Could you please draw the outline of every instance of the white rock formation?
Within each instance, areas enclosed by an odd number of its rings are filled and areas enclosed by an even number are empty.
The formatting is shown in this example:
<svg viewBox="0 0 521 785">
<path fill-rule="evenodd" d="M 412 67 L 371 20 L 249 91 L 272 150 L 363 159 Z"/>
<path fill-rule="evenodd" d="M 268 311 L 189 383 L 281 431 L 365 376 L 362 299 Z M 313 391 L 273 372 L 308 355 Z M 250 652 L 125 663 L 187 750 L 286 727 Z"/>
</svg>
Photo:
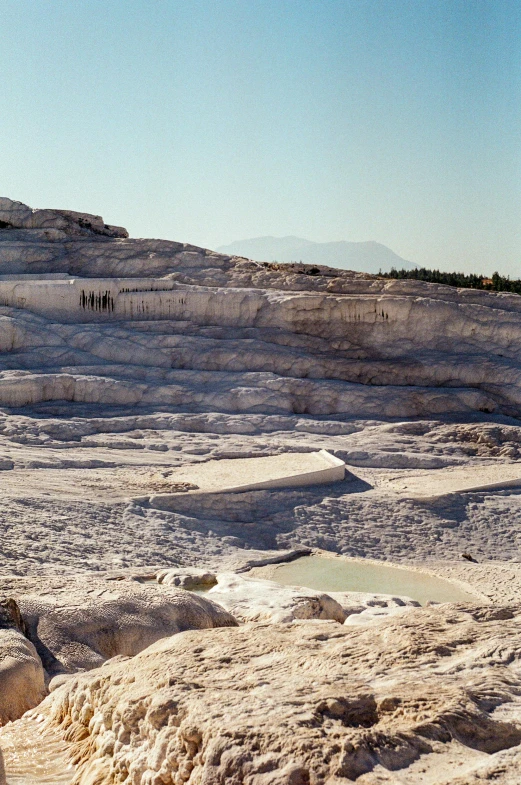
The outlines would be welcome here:
<svg viewBox="0 0 521 785">
<path fill-rule="evenodd" d="M 96 671 L 71 679 L 45 700 L 39 710 L 46 719 L 39 731 L 58 727 L 72 743 L 77 769 L 73 783 L 150 783 L 154 785 L 178 785 L 186 781 L 207 785 L 340 785 L 355 781 L 365 785 L 435 783 L 439 785 L 473 785 L 484 780 L 513 785 L 519 775 L 521 728 L 519 720 L 518 654 L 519 607 L 458 609 L 444 606 L 415 610 L 371 628 L 349 628 L 329 621 L 306 621 L 289 624 L 249 624 L 239 628 L 188 632 L 158 642 L 129 661 L 110 663 Z"/>
<path fill-rule="evenodd" d="M 129 240 L 123 230 L 105 225 L 100 217 L 65 211 L 35 210 L 3 198 L 0 203 L 0 343 L 4 351 L 0 377 L 0 405 L 19 406 L 54 400 L 105 404 L 178 406 L 200 410 L 401 416 L 477 411 L 516 413 L 521 411 L 519 339 L 521 335 L 521 305 L 517 296 L 455 289 L 409 281 L 390 281 L 323 268 L 320 276 L 305 276 L 305 268 L 254 263 L 183 244 L 156 240 Z"/>
<path fill-rule="evenodd" d="M 345 462 L 324 450 L 314 452 L 291 452 L 276 456 L 212 461 L 199 465 L 180 468 L 165 475 L 176 488 L 191 487 L 199 493 L 223 493 L 303 487 L 337 482 L 345 479 Z M 151 497 L 151 504 L 155 504 L 169 502 L 163 497 Z"/>
<path fill-rule="evenodd" d="M 107 226 L 101 217 L 83 213 L 65 210 L 46 210 L 32 209 L 22 203 L 13 201 L 5 197 L 0 199 L 0 229 L 29 230 L 27 238 L 35 237 L 50 241 L 69 236 L 81 236 L 100 235 L 110 237 L 128 237 L 128 233 L 120 227 Z M 34 234 L 30 234 L 35 230 L 45 230 Z"/>
<path fill-rule="evenodd" d="M 180 243 L 131 239 L 98 217 L 64 211 L 38 211 L 5 199 L 0 202 L 0 461 L 2 594 L 18 601 L 28 628 L 0 630 L 6 656 L 2 683 L 4 716 L 14 716 L 39 700 L 44 675 L 54 691 L 34 713 L 0 729 L 10 780 L 35 782 L 35 759 L 17 769 L 18 749 L 55 757 L 38 764 L 37 776 L 58 783 L 177 785 L 189 779 L 196 784 L 304 785 L 340 782 L 473 785 L 488 778 L 504 785 L 518 785 L 521 741 L 518 606 L 521 581 L 519 562 L 521 499 L 517 491 L 475 490 L 478 475 L 514 476 L 521 452 L 520 404 L 521 298 L 406 281 L 389 281 L 323 268 L 314 276 L 298 265 L 261 265 Z M 261 585 L 249 575 L 223 577 L 215 592 L 200 598 L 183 590 L 213 583 L 215 575 L 279 561 L 316 548 L 353 556 L 412 563 L 471 587 L 496 606 L 417 609 L 399 599 L 349 596 Z M 348 464 L 351 482 L 310 487 L 193 494 L 173 477 L 204 462 L 309 453 L 326 450 Z M 448 498 L 409 498 L 402 492 L 414 475 L 453 467 L 469 470 L 470 480 Z M 235 610 L 243 625 L 210 600 L 212 596 Z M 79 766 L 65 771 L 70 752 Z M 103 666 L 80 676 L 74 670 Z"/>
<path fill-rule="evenodd" d="M 343 624 L 347 615 L 340 604 L 328 594 L 310 589 L 284 586 L 269 580 L 247 578 L 233 573 L 224 573 L 217 576 L 217 584 L 208 591 L 208 597 L 226 609 L 236 618 L 243 622 L 252 621 L 288 622 L 298 619 L 314 619 L 333 620 Z"/>
<path fill-rule="evenodd" d="M 168 586 L 174 586 L 188 590 L 203 590 L 208 589 L 217 584 L 217 576 L 211 572 L 203 569 L 191 568 L 168 568 L 157 571 L 156 578 L 158 583 Z"/>
<path fill-rule="evenodd" d="M 521 429 L 504 415 L 519 412 L 519 341 L 521 298 L 512 295 L 463 290 L 411 281 L 391 281 L 321 267 L 319 275 L 306 275 L 306 266 L 264 265 L 175 242 L 127 239 L 123 231 L 108 229 L 101 218 L 61 211 L 36 211 L 5 199 L 0 204 L 0 491 L 9 501 L 8 544 L 0 560 L 11 572 L 44 571 L 55 560 L 67 571 L 145 565 L 200 564 L 223 571 L 223 558 L 234 560 L 239 551 L 316 547 L 352 555 L 388 559 L 458 558 L 465 551 L 479 558 L 518 559 L 521 512 L 516 496 L 480 495 L 475 504 L 429 505 L 427 511 L 390 488 L 408 486 L 408 472 L 469 464 L 472 474 L 480 463 L 500 466 L 521 459 Z M 301 495 L 292 492 L 213 497 L 197 504 L 174 498 L 168 474 L 203 461 L 310 452 L 326 449 L 349 465 L 354 481 L 346 488 Z"/>
<path fill-rule="evenodd" d="M 46 587 L 39 581 L 13 582 L 12 588 L 26 627 L 27 639 L 23 640 L 34 651 L 33 641 L 49 677 L 98 667 L 106 660 L 116 656 L 131 657 L 158 639 L 189 629 L 203 629 L 215 626 L 237 626 L 236 620 L 220 606 L 205 597 L 200 597 L 172 586 L 144 585 L 126 581 L 105 581 L 91 576 L 63 581 L 57 579 L 46 581 Z"/>
<path fill-rule="evenodd" d="M 45 676 L 41 661 L 33 644 L 18 631 L 12 630 L 0 630 L 0 724 L 17 719 L 26 711 L 38 705 L 47 693 L 45 685 Z"/>
</svg>

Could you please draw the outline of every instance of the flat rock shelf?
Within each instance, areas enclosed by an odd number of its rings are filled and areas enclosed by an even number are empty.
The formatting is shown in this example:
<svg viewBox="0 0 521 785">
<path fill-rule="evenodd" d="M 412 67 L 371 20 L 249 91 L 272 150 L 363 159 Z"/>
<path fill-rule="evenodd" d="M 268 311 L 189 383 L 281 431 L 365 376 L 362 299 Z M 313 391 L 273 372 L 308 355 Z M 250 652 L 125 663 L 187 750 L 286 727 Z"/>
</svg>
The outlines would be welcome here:
<svg viewBox="0 0 521 785">
<path fill-rule="evenodd" d="M 453 494 L 507 488 L 519 488 L 521 484 L 521 462 L 506 464 L 502 462 L 490 465 L 459 468 L 448 467 L 431 471 L 427 470 L 390 480 L 387 485 L 390 490 L 404 496 L 418 499 L 429 500 Z"/>
<path fill-rule="evenodd" d="M 186 484 L 197 486 L 196 491 L 213 493 L 298 487 L 336 482 L 345 478 L 345 462 L 324 450 L 315 452 L 301 453 L 285 453 L 280 455 L 252 458 L 225 459 L 190 465 L 170 472 L 167 479 L 175 485 Z"/>
</svg>

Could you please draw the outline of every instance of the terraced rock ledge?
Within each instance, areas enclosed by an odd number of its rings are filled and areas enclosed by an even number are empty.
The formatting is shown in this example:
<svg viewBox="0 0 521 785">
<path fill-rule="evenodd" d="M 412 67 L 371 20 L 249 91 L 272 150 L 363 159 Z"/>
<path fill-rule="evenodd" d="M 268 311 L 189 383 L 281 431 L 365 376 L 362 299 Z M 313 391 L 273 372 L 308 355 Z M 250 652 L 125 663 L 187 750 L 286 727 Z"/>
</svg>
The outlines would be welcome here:
<svg viewBox="0 0 521 785">
<path fill-rule="evenodd" d="M 356 782 L 360 785 L 518 785 L 521 759 L 520 527 L 521 427 L 521 298 L 515 295 L 467 290 L 303 265 L 261 264 L 179 242 L 136 239 L 97 216 L 63 210 L 38 210 L 0 198 L 0 588 L 0 743 L 9 785 L 113 785 L 338 785 Z M 409 597 L 279 586 L 273 565 L 305 554 L 326 552 L 331 559 L 373 559 L 454 581 L 470 601 L 421 607 Z M 312 485 L 276 487 L 253 467 L 312 467 L 323 450 L 334 470 Z"/>
</svg>

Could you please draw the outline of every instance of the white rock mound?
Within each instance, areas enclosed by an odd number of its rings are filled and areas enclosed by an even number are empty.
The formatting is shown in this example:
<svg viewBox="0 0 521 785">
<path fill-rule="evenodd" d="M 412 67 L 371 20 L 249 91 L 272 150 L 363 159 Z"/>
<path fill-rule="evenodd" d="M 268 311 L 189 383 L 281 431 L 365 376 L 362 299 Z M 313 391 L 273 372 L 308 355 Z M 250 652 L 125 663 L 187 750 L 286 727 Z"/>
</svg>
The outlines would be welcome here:
<svg viewBox="0 0 521 785">
<path fill-rule="evenodd" d="M 48 676 L 91 669 L 116 656 L 132 657 L 158 639 L 189 629 L 202 629 L 218 626 L 236 626 L 237 622 L 229 613 L 210 600 L 173 587 L 145 586 L 131 582 L 106 582 L 86 577 L 85 579 L 71 580 L 67 588 L 50 587 L 44 595 L 24 593 L 16 598 L 27 628 L 27 635 L 35 644 Z"/>
<path fill-rule="evenodd" d="M 314 619 L 333 620 L 343 624 L 346 618 L 346 614 L 339 603 L 328 594 L 311 589 L 283 586 L 273 581 L 268 580 L 248 578 L 232 573 L 222 573 L 217 576 L 217 584 L 210 589 L 207 596 L 226 609 L 236 618 L 242 621 L 269 621 L 275 623 L 290 622 L 296 619 Z"/>
<path fill-rule="evenodd" d="M 196 568 L 165 568 L 157 572 L 156 579 L 158 583 L 167 586 L 173 586 L 189 590 L 203 590 L 208 589 L 216 585 L 217 581 L 217 576 L 208 570 Z"/>
<path fill-rule="evenodd" d="M 91 234 L 109 237 L 128 237 L 128 233 L 123 228 L 106 225 L 101 217 L 84 213 L 66 210 L 32 209 L 20 202 L 13 201 L 5 197 L 0 199 L 0 229 L 23 230 L 45 230 L 43 234 L 39 232 L 25 235 L 28 239 L 33 237 L 51 241 L 67 236 L 90 236 Z"/>
</svg>

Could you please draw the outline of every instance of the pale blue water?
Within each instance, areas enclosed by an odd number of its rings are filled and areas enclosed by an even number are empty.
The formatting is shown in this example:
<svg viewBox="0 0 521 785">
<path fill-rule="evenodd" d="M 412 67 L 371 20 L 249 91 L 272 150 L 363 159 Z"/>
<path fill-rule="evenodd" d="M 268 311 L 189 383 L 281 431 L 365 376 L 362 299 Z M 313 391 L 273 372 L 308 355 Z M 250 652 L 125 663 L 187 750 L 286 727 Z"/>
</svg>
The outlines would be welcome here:
<svg viewBox="0 0 521 785">
<path fill-rule="evenodd" d="M 478 598 L 446 580 L 411 570 L 376 564 L 323 557 L 311 555 L 281 565 L 274 570 L 272 580 L 285 585 L 295 585 L 323 591 L 350 591 L 389 594 L 409 597 L 423 604 L 429 601 L 442 602 L 479 602 Z"/>
</svg>

